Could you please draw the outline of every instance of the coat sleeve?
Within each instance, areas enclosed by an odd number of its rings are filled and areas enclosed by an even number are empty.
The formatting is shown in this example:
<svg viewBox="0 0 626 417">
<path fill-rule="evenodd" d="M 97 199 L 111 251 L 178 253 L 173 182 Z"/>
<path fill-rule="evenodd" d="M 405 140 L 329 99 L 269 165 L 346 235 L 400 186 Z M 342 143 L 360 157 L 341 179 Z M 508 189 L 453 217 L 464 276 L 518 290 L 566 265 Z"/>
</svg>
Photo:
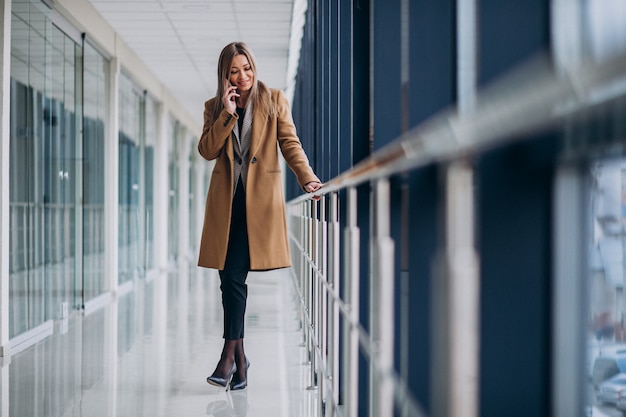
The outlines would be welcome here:
<svg viewBox="0 0 626 417">
<path fill-rule="evenodd" d="M 298 182 L 301 187 L 312 181 L 321 182 L 314 172 L 310 165 L 306 154 L 298 137 L 288 101 L 281 90 L 273 90 L 273 98 L 277 120 L 277 130 L 278 142 L 285 161 L 296 176 Z"/>
<path fill-rule="evenodd" d="M 205 102 L 204 117 L 204 124 L 201 136 L 198 145 L 198 150 L 201 156 L 208 160 L 213 160 L 219 156 L 228 138 L 229 138 L 238 119 L 238 115 L 229 113 L 226 109 L 222 110 L 217 119 L 213 120 L 213 111 L 216 99 L 216 97 Z"/>
</svg>

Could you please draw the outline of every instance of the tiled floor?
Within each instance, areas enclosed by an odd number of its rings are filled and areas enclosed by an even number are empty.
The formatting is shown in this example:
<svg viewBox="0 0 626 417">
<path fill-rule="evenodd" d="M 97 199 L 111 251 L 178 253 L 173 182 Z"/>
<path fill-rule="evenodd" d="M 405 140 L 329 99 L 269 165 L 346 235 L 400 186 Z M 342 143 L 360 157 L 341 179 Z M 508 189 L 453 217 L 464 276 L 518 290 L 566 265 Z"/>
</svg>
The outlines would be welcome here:
<svg viewBox="0 0 626 417">
<path fill-rule="evenodd" d="M 128 417 L 133 416 L 170 417 L 205 416 L 226 417 L 315 416 L 316 392 L 306 389 L 310 384 L 309 367 L 305 365 L 305 353 L 302 347 L 289 270 L 250 274 L 248 278 L 249 292 L 245 346 L 251 363 L 248 389 L 236 392 L 226 392 L 206 383 L 206 377 L 213 371 L 223 345 L 219 279 L 210 271 L 184 266 L 175 273 L 159 276 L 148 282 L 140 280 L 135 283 L 134 290 L 89 315 L 74 314 L 65 322 L 55 323 L 54 335 L 23 351 L 13 355 L 9 363 L 2 366 L 0 417 L 34 416 L 43 417 Z"/>
</svg>

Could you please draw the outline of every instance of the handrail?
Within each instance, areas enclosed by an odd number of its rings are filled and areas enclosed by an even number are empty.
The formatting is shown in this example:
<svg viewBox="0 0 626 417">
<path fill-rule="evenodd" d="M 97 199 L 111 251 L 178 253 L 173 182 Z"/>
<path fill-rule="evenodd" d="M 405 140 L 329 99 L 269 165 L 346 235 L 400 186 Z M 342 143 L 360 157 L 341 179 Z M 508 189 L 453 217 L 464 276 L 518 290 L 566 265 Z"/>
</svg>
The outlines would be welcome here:
<svg viewBox="0 0 626 417">
<path fill-rule="evenodd" d="M 570 116 L 578 114 L 595 105 L 598 100 L 626 93 L 626 53 L 599 64 L 588 64 L 575 70 L 559 72 L 552 68 L 548 58 L 540 57 L 486 89 L 478 94 L 475 110 L 470 114 L 459 115 L 455 108 L 447 109 L 382 148 L 349 170 L 327 182 L 315 195 L 321 195 L 399 173 L 435 162 L 439 162 L 504 144 L 526 133 L 543 129 Z M 305 194 L 293 199 L 288 203 L 298 203 L 311 197 Z"/>
<path fill-rule="evenodd" d="M 434 343 L 441 351 L 434 354 L 436 362 L 446 366 L 451 360 L 450 373 L 433 379 L 434 390 L 441 404 L 452 404 L 450 410 L 435 410 L 436 415 L 478 416 L 477 336 L 467 337 L 466 332 L 478 324 L 479 271 L 477 257 L 472 244 L 475 234 L 471 227 L 475 197 L 472 190 L 473 170 L 466 157 L 507 144 L 593 111 L 615 98 L 626 96 L 626 53 L 609 61 L 559 73 L 543 56 L 480 92 L 472 110 L 459 114 L 454 108 L 448 109 L 395 140 L 349 170 L 329 181 L 315 195 L 322 197 L 318 203 L 308 193 L 288 201 L 291 229 L 294 257 L 294 284 L 301 302 L 300 313 L 311 364 L 311 387 L 318 386 L 319 415 L 357 416 L 359 393 L 354 390 L 361 371 L 369 377 L 369 415 L 390 415 L 395 405 L 404 407 L 404 415 L 421 416 L 425 413 L 393 366 L 393 336 L 387 331 L 394 328 L 394 280 L 387 279 L 393 274 L 394 243 L 390 236 L 391 205 L 389 180 L 391 176 L 431 164 L 448 163 L 444 169 L 446 202 L 445 221 L 446 238 L 438 265 L 442 271 L 436 277 L 436 296 L 444 300 L 442 310 L 432 311 L 442 328 L 432 335 Z M 361 248 L 357 220 L 357 186 L 370 181 L 371 185 L 369 248 Z M 358 256 L 369 256 L 369 317 L 359 317 L 359 287 L 361 279 Z M 345 200 L 347 219 L 340 225 L 338 214 L 339 193 L 347 189 Z M 455 372 L 463 375 L 443 392 L 437 386 L 445 384 Z M 359 351 L 368 357 L 370 368 L 359 368 Z M 336 376 L 339 372 L 337 362 L 342 362 L 343 387 L 339 388 Z M 453 341 L 463 337 L 468 343 L 463 347 Z M 371 321 L 367 331 L 361 324 L 362 319 Z M 340 239 L 344 239 L 344 253 L 339 254 Z M 343 323 L 343 336 L 339 337 L 338 324 Z M 469 363 L 461 363 L 464 358 L 470 358 Z M 342 346 L 336 341 L 343 337 Z M 329 217 L 325 213 L 328 202 Z M 473 381 L 465 385 L 461 381 Z"/>
</svg>

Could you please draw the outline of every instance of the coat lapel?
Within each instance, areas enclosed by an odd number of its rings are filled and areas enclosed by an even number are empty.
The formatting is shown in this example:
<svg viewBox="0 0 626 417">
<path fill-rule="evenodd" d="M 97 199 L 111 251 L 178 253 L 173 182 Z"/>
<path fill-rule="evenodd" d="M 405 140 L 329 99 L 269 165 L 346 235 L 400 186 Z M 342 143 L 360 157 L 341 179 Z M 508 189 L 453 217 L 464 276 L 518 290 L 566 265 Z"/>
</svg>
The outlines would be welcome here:
<svg viewBox="0 0 626 417">
<path fill-rule="evenodd" d="M 240 151 L 241 149 L 241 136 L 239 130 L 239 124 L 237 123 L 235 123 L 235 125 L 233 129 L 233 133 L 235 137 L 234 145 L 235 143 L 236 145 L 236 147 L 237 145 Z"/>
</svg>

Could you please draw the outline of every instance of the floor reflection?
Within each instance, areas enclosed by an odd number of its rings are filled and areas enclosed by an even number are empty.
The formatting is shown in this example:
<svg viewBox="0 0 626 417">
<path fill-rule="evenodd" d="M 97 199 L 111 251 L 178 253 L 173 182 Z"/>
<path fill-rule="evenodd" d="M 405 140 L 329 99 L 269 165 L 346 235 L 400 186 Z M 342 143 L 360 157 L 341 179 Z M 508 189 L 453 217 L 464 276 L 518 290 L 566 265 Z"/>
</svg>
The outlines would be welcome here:
<svg viewBox="0 0 626 417">
<path fill-rule="evenodd" d="M 133 289 L 87 315 L 80 313 L 71 314 L 68 320 L 55 322 L 53 335 L 12 357 L 2 368 L 0 417 L 44 416 L 49 417 L 81 416 L 98 417 L 146 416 L 161 417 L 203 415 L 222 417 L 315 416 L 316 392 L 305 390 L 310 381 L 309 367 L 304 366 L 304 355 L 291 291 L 291 277 L 288 270 L 249 274 L 249 295 L 246 325 L 246 351 L 253 365 L 248 376 L 249 386 L 246 390 L 232 392 L 207 385 L 206 378 L 217 364 L 222 346 L 222 312 L 218 278 L 213 272 L 192 266 L 181 266 L 176 272 L 134 282 Z"/>
<path fill-rule="evenodd" d="M 247 397 L 247 390 L 241 390 L 239 391 L 229 391 L 224 394 L 226 398 L 210 402 L 207 406 L 207 415 L 214 417 L 247 417 L 248 413 L 249 405 Z"/>
</svg>

